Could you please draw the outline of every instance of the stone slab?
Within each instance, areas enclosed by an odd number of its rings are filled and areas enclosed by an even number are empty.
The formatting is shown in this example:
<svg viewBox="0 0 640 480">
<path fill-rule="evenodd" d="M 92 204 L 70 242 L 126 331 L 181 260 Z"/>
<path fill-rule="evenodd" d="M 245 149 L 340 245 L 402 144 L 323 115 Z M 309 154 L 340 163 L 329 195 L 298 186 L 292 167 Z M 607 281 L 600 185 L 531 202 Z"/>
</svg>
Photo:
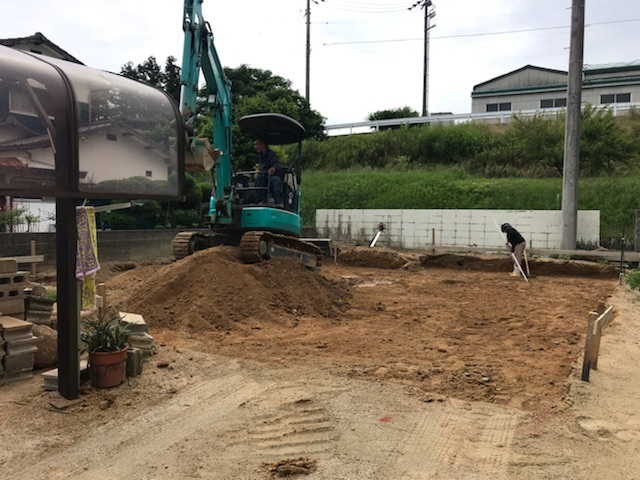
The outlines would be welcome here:
<svg viewBox="0 0 640 480">
<path fill-rule="evenodd" d="M 40 312 L 27 311 L 25 314 L 25 320 L 38 325 L 44 325 L 51 326 L 53 322 L 51 317 L 52 317 L 51 313 Z"/>
<path fill-rule="evenodd" d="M 119 312 L 120 317 L 121 317 L 123 322 L 130 325 L 131 331 L 136 332 L 142 332 L 146 333 L 148 330 L 148 326 L 145 321 L 142 315 L 128 312 Z"/>
<path fill-rule="evenodd" d="M 30 338 L 27 338 L 6 342 L 5 347 L 6 356 L 13 356 L 34 353 L 37 351 L 37 345 L 36 347 L 37 339 L 34 335 Z"/>
<path fill-rule="evenodd" d="M 10 383 L 16 381 L 28 379 L 33 378 L 33 373 L 32 369 L 25 369 L 27 370 L 12 372 L 4 372 L 2 376 L 5 383 Z"/>
<path fill-rule="evenodd" d="M 41 373 L 41 377 L 43 380 L 43 388 L 46 390 L 58 390 L 58 368 Z M 80 378 L 81 382 L 88 380 L 89 376 L 88 365 L 88 361 L 85 359 L 81 359 L 79 364 L 80 374 Z"/>
<path fill-rule="evenodd" d="M 25 303 L 23 299 L 19 299 L 13 300 L 12 299 L 4 300 L 0 299 L 0 311 L 3 315 L 8 316 L 12 316 L 15 314 L 24 314 L 25 308 Z"/>
<path fill-rule="evenodd" d="M 18 270 L 18 264 L 16 259 L 10 258 L 2 258 L 0 261 L 0 274 L 9 273 L 16 273 Z"/>
<path fill-rule="evenodd" d="M 5 342 L 26 338 L 30 338 L 32 334 L 33 323 L 11 316 L 4 315 L 0 317 L 0 331 Z"/>
<path fill-rule="evenodd" d="M 53 306 L 55 302 L 53 299 L 42 298 L 36 297 L 38 298 L 26 296 L 25 305 L 26 310 L 53 311 Z"/>
<path fill-rule="evenodd" d="M 132 347 L 139 348 L 152 348 L 154 343 L 153 337 L 147 333 L 138 333 L 132 334 L 129 338 L 129 343 Z"/>
<path fill-rule="evenodd" d="M 23 371 L 21 370 L 33 369 L 33 366 L 35 357 L 35 353 L 29 353 L 25 354 L 11 356 L 6 356 L 3 358 L 3 362 L 5 373 L 10 372 Z"/>
<path fill-rule="evenodd" d="M 25 288 L 25 294 L 30 297 L 43 298 L 47 298 L 47 288 L 44 286 L 35 284 L 31 284 L 31 285 Z"/>
</svg>

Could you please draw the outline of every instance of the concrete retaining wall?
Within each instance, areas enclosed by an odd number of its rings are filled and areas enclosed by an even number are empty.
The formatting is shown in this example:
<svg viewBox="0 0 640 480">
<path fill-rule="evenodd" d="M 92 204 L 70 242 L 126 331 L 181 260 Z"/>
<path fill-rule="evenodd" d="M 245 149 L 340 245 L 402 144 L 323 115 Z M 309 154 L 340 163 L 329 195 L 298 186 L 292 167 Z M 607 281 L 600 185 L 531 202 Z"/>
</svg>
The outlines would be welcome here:
<svg viewBox="0 0 640 480">
<path fill-rule="evenodd" d="M 333 210 L 324 209 L 316 211 L 316 232 L 319 237 L 331 238 L 336 241 L 349 241 L 368 245 L 378 231 L 378 224 L 384 224 L 384 233 L 380 238 L 378 244 L 410 249 L 420 249 L 434 245 L 468 246 L 479 247 L 504 247 L 504 237 L 496 226 L 506 222 L 510 223 L 526 238 L 529 248 L 548 249 L 557 249 L 561 248 L 562 216 L 561 211 L 519 210 L 452 210 L 442 209 L 436 210 L 408 209 L 386 210 L 365 210 L 347 209 Z M 600 222 L 600 212 L 596 210 L 578 211 L 577 240 L 580 246 L 599 246 Z"/>
<path fill-rule="evenodd" d="M 174 237 L 180 230 L 131 230 L 97 231 L 99 261 L 143 261 L 155 258 L 171 256 L 171 243 Z M 31 240 L 36 240 L 36 254 L 45 256 L 45 265 L 55 265 L 56 249 L 56 242 L 55 233 L 0 233 L 0 257 L 23 256 L 30 255 L 30 244 Z"/>
</svg>

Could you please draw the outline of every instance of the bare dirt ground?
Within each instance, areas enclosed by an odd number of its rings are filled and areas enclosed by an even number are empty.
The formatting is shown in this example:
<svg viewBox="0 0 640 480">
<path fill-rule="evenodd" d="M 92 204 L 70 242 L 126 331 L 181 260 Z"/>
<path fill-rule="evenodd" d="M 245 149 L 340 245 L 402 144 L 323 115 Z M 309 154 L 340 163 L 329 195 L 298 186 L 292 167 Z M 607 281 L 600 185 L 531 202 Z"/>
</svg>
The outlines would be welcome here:
<svg viewBox="0 0 640 480">
<path fill-rule="evenodd" d="M 617 274 L 611 267 L 580 262 L 531 260 L 531 282 L 509 276 L 509 258 L 440 255 L 361 248 L 343 249 L 336 264 L 328 261 L 320 271 L 311 271 L 288 259 L 242 266 L 231 248 L 202 252 L 174 263 L 104 265 L 100 277 L 107 282 L 109 301 L 125 311 L 143 314 L 157 345 L 157 354 L 145 363 L 143 375 L 113 389 L 97 390 L 84 385 L 79 400 L 65 401 L 55 392 L 43 392 L 39 378 L 0 387 L 0 472 L 8 478 L 143 478 L 268 479 L 289 476 L 312 479 L 632 479 L 640 463 L 640 421 L 634 415 L 640 405 L 640 387 L 635 366 L 640 356 L 636 295 L 619 285 Z M 603 338 L 598 371 L 592 372 L 590 384 L 579 380 L 587 314 L 601 302 L 614 306 L 617 315 Z"/>
</svg>

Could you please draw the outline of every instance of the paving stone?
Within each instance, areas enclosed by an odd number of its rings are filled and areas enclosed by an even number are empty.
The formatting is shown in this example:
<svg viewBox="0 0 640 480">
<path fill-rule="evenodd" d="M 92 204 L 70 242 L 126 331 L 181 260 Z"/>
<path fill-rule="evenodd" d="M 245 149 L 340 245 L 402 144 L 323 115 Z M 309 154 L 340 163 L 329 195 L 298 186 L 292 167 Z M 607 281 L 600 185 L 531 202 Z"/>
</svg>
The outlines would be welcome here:
<svg viewBox="0 0 640 480">
<path fill-rule="evenodd" d="M 0 259 L 0 274 L 7 273 L 16 273 L 18 270 L 18 264 L 16 259 L 10 258 L 3 258 L 5 259 Z"/>
<path fill-rule="evenodd" d="M 33 378 L 33 373 L 32 369 L 26 369 L 22 371 L 12 372 L 4 372 L 3 374 L 4 382 L 7 383 Z"/>
<path fill-rule="evenodd" d="M 14 300 L 10 299 L 6 299 L 4 300 L 0 299 L 0 312 L 4 315 L 11 316 L 15 316 L 15 314 L 19 314 L 23 315 L 25 310 L 25 304 L 24 299 L 18 299 Z"/>
<path fill-rule="evenodd" d="M 33 353 L 29 353 L 11 356 L 5 355 L 3 362 L 5 373 L 10 372 L 15 372 L 29 369 L 33 369 L 33 367 L 35 356 L 35 352 Z"/>
<path fill-rule="evenodd" d="M 32 332 L 33 324 L 12 316 L 2 315 L 4 316 L 0 316 L 0 331 L 5 342 L 32 337 Z"/>
<path fill-rule="evenodd" d="M 36 347 L 37 339 L 34 335 L 30 338 L 27 338 L 6 342 L 5 347 L 6 356 L 12 356 L 33 353 L 37 352 L 37 345 Z"/>
<path fill-rule="evenodd" d="M 58 370 L 57 368 L 42 373 L 41 376 L 43 380 L 43 388 L 46 390 L 58 390 Z M 80 374 L 80 381 L 82 382 L 88 380 L 89 376 L 88 365 L 88 361 L 85 359 L 81 359 L 79 364 Z"/>
<path fill-rule="evenodd" d="M 133 313 L 125 312 L 119 312 L 120 317 L 121 317 L 123 322 L 130 325 L 131 331 L 136 332 L 140 332 L 144 333 L 148 332 L 148 326 L 145 321 L 142 315 Z"/>
</svg>

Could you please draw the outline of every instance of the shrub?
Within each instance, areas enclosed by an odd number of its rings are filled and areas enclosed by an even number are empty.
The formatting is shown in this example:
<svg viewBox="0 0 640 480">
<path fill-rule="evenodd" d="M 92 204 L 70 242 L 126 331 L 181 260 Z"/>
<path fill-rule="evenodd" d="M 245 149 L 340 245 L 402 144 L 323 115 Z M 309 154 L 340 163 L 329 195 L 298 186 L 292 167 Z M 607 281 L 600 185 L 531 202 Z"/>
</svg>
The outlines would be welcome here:
<svg viewBox="0 0 640 480">
<path fill-rule="evenodd" d="M 625 280 L 627 284 L 632 289 L 636 290 L 640 288 L 640 269 L 636 269 L 629 271 L 625 276 Z"/>
</svg>

